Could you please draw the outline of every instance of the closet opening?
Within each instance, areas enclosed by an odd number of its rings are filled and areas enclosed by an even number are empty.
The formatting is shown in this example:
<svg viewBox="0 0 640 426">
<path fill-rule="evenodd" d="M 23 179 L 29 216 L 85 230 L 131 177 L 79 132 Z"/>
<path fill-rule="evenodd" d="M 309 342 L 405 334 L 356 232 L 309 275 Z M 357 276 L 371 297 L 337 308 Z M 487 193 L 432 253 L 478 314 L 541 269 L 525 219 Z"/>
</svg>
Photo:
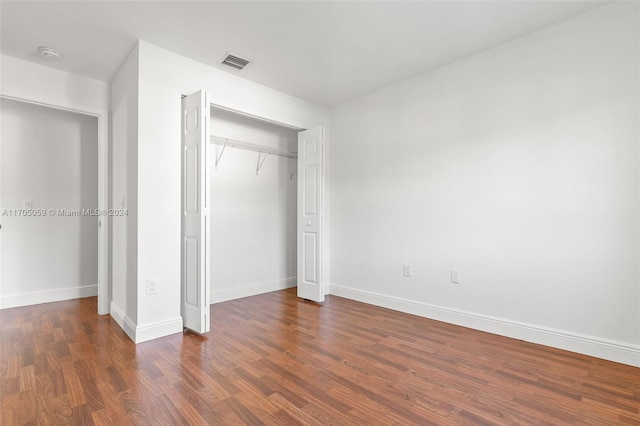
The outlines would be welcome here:
<svg viewBox="0 0 640 426">
<path fill-rule="evenodd" d="M 211 304 L 296 286 L 297 264 L 297 201 L 298 183 L 297 168 L 298 134 L 301 129 L 294 128 L 212 106 L 210 110 L 209 173 L 210 178 L 209 187 L 211 204 L 209 222 L 211 246 L 210 252 L 211 270 L 210 278 Z"/>
<path fill-rule="evenodd" d="M 210 330 L 210 304 L 297 286 L 297 297 L 317 302 L 324 302 L 323 244 L 324 228 L 324 127 L 318 126 L 305 131 L 211 105 L 205 89 L 182 98 L 181 131 L 182 162 L 181 283 L 181 312 L 184 327 L 202 335 Z"/>
</svg>

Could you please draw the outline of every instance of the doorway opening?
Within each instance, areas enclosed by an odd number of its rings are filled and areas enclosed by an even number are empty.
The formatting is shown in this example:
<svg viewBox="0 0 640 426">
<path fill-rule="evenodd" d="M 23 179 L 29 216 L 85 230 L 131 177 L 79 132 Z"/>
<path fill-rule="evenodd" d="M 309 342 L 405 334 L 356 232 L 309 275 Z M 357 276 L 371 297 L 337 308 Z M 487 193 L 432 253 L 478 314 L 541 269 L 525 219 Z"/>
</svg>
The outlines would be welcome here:
<svg viewBox="0 0 640 426">
<path fill-rule="evenodd" d="M 0 148 L 0 264 L 0 308 L 17 307 L 98 295 L 98 314 L 108 313 L 107 255 L 108 247 L 108 217 L 100 212 L 106 208 L 106 142 L 105 131 L 106 113 L 98 111 L 85 111 L 76 107 L 49 104 L 16 97 L 0 96 L 1 143 Z"/>
</svg>

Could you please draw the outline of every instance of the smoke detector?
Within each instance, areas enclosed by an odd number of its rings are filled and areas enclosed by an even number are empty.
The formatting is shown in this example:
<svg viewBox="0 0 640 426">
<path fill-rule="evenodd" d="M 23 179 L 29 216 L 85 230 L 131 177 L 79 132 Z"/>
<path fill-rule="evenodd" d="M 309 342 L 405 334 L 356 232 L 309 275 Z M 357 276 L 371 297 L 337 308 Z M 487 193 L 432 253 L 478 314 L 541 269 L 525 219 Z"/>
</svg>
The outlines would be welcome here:
<svg viewBox="0 0 640 426">
<path fill-rule="evenodd" d="M 249 59 L 243 58 L 235 54 L 228 52 L 227 51 L 217 63 L 223 65 L 233 68 L 238 71 L 242 70 L 253 61 Z"/>
<path fill-rule="evenodd" d="M 62 58 L 62 54 L 58 51 L 52 48 L 44 46 L 40 46 L 37 50 L 40 55 L 44 58 L 48 60 L 58 60 Z"/>
</svg>

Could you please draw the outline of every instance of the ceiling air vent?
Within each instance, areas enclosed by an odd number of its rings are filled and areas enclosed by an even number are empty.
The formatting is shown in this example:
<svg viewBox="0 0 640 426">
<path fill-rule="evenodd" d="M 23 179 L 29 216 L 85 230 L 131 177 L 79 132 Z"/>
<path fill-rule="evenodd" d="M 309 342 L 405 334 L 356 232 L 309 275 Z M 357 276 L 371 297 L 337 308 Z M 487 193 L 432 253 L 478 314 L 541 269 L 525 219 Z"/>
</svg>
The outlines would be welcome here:
<svg viewBox="0 0 640 426">
<path fill-rule="evenodd" d="M 219 64 L 225 65 L 233 68 L 237 70 L 243 70 L 252 60 L 245 59 L 233 54 L 228 52 L 220 59 Z"/>
</svg>

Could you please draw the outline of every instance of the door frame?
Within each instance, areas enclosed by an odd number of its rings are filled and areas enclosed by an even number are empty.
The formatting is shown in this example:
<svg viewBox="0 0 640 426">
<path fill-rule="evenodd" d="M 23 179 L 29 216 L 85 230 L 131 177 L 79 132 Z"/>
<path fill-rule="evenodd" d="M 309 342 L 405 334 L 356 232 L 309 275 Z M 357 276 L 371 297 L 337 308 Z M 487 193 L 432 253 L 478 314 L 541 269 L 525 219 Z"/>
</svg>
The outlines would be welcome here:
<svg viewBox="0 0 640 426">
<path fill-rule="evenodd" d="M 105 211 L 109 209 L 109 180 L 108 159 L 109 155 L 108 138 L 108 110 L 70 102 L 63 100 L 44 97 L 38 95 L 22 93 L 0 89 L 0 97 L 3 98 L 37 105 L 97 118 L 98 124 L 98 209 Z M 109 252 L 109 216 L 98 216 L 99 225 L 98 232 L 98 315 L 110 314 L 110 298 L 108 278 Z"/>
</svg>

